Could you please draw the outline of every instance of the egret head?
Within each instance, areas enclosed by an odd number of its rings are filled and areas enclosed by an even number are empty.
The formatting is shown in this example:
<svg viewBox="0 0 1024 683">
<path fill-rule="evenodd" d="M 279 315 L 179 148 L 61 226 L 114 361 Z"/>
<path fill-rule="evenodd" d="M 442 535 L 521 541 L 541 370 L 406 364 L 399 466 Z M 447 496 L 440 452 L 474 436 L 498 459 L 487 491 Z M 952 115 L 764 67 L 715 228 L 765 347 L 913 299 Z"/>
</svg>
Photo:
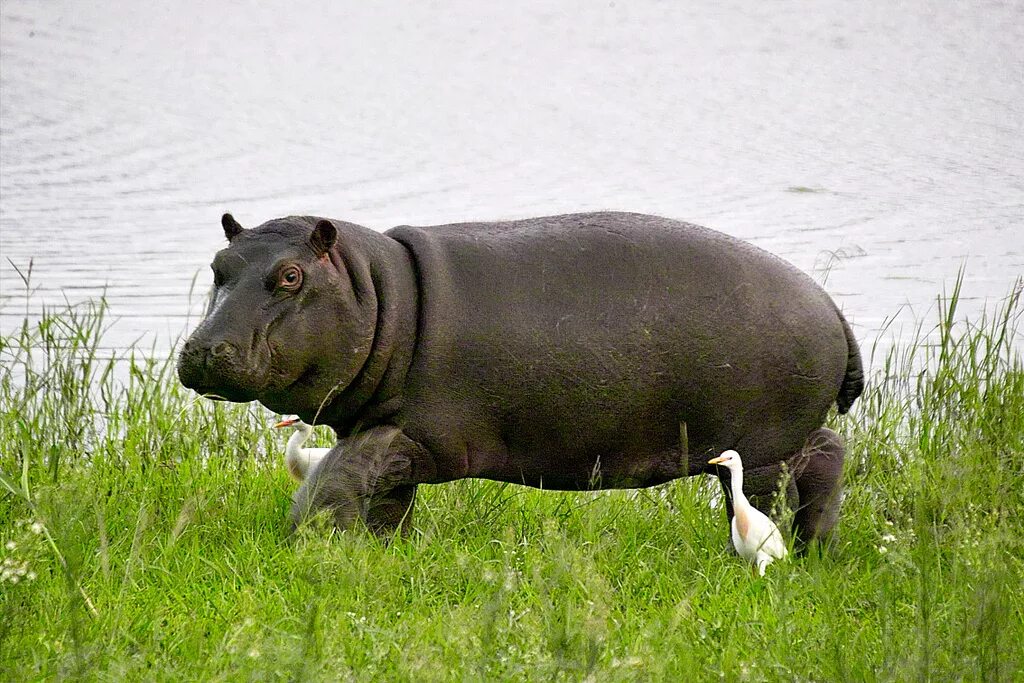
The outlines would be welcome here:
<svg viewBox="0 0 1024 683">
<path fill-rule="evenodd" d="M 740 456 L 736 450 L 726 450 L 719 456 L 708 461 L 709 464 L 723 465 L 731 471 L 739 470 L 742 469 L 742 462 Z"/>
<path fill-rule="evenodd" d="M 282 421 L 272 427 L 275 429 L 280 429 L 283 427 L 290 427 L 293 425 L 304 425 L 304 424 L 297 415 L 287 415 Z"/>
</svg>

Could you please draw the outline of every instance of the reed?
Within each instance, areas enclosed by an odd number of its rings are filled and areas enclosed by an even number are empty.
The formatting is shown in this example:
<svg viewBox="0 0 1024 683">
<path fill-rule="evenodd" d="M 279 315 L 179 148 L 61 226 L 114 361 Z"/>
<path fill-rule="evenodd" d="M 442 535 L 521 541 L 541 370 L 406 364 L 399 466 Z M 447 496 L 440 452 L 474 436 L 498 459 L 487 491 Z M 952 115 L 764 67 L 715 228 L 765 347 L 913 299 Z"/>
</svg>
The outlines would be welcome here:
<svg viewBox="0 0 1024 683">
<path fill-rule="evenodd" d="M 873 363 L 878 370 L 851 415 L 830 421 L 849 441 L 847 484 L 839 541 L 832 551 L 773 565 L 763 580 L 725 551 L 728 529 L 713 486 L 697 478 L 637 492 L 555 493 L 474 480 L 420 488 L 414 536 L 385 545 L 363 533 L 338 534 L 315 526 L 286 541 L 285 520 L 293 486 L 283 466 L 283 436 L 268 429 L 273 417 L 257 405 L 233 405 L 197 399 L 177 383 L 172 362 L 132 349 L 112 356 L 101 351 L 106 308 L 102 301 L 43 314 L 0 341 L 0 678 L 12 680 L 539 680 L 1019 680 L 1024 674 L 1024 367 L 1021 355 L 1021 281 L 995 309 L 973 322 L 958 317 L 959 279 L 933 327 L 921 322 L 914 342 L 895 345 Z"/>
</svg>

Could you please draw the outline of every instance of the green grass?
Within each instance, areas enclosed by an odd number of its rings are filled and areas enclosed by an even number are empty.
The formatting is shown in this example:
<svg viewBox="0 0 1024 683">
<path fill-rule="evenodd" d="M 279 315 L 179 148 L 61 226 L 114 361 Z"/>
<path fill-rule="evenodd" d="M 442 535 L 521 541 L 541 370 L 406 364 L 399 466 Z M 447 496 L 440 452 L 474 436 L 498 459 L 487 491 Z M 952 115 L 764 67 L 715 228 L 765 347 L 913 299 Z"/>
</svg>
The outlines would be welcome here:
<svg viewBox="0 0 1024 683">
<path fill-rule="evenodd" d="M 1020 680 L 1024 673 L 1024 380 L 1018 325 L 1024 308 L 1019 281 L 996 312 L 974 323 L 956 322 L 959 288 L 943 301 L 937 328 L 921 327 L 918 342 L 893 347 L 853 414 L 832 423 L 848 439 L 847 488 L 838 546 L 831 552 L 773 565 L 761 580 L 726 550 L 728 530 L 710 481 L 687 479 L 642 492 L 553 493 L 474 480 L 420 488 L 414 537 L 387 545 L 365 534 L 307 528 L 292 542 L 284 535 L 292 485 L 283 466 L 284 435 L 269 430 L 270 416 L 256 405 L 224 405 L 196 398 L 177 384 L 172 365 L 129 356 L 118 365 L 97 355 L 103 328 L 102 303 L 47 315 L 0 343 L 0 611 L 0 679 L 149 680 L 784 680 Z"/>
</svg>

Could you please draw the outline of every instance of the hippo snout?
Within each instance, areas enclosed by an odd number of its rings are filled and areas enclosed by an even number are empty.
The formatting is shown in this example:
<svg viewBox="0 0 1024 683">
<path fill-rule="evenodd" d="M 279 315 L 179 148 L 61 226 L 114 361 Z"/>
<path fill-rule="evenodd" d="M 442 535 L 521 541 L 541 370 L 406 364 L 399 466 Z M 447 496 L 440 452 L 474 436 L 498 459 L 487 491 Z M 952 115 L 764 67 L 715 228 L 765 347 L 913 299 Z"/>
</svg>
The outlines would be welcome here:
<svg viewBox="0 0 1024 683">
<path fill-rule="evenodd" d="M 185 386 L 200 393 L 206 393 L 202 390 L 208 385 L 208 367 L 214 358 L 226 358 L 230 353 L 230 342 L 219 342 L 215 345 L 217 349 L 217 355 L 213 354 L 213 346 L 191 337 L 186 343 L 179 354 L 177 367 L 180 380 Z"/>
<path fill-rule="evenodd" d="M 223 359 L 230 359 L 237 355 L 238 350 L 236 346 L 229 341 L 223 340 L 208 344 L 204 344 L 195 340 L 191 339 L 185 343 L 184 352 L 186 354 L 202 356 L 205 361 Z"/>
<path fill-rule="evenodd" d="M 238 348 L 229 341 L 223 340 L 211 342 L 191 338 L 186 342 L 179 356 L 179 374 L 183 369 L 191 371 L 205 370 L 221 363 L 231 363 L 238 354 Z"/>
<path fill-rule="evenodd" d="M 249 400 L 258 382 L 260 373 L 250 366 L 237 345 L 230 341 L 222 339 L 210 340 L 193 337 L 186 342 L 179 355 L 177 366 L 179 378 L 183 385 L 201 394 L 215 394 L 234 401 Z"/>
</svg>

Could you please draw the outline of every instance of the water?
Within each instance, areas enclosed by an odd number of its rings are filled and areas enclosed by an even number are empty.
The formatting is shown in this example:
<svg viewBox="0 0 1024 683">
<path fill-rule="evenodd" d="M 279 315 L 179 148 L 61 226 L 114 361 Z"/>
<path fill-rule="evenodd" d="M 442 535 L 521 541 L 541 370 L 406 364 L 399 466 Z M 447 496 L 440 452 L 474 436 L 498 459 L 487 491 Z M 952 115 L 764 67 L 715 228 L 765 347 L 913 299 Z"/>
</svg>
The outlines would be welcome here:
<svg viewBox="0 0 1024 683">
<path fill-rule="evenodd" d="M 246 226 L 291 213 L 331 216 L 383 230 L 394 225 L 517 217 L 606 208 L 654 213 L 697 222 L 752 241 L 813 274 L 832 293 L 867 343 L 895 312 L 921 317 L 966 263 L 965 314 L 1003 296 L 1024 269 L 1024 7 L 1022 3 L 814 3 L 562 3 L 436 3 L 403 1 L 381 6 L 364 3 L 93 3 L 5 0 L 0 15 L 0 329 L 8 333 L 30 311 L 107 294 L 115 321 L 104 341 L 115 350 L 138 340 L 165 350 L 195 319 L 212 278 L 206 264 L 224 242 L 218 216 L 228 209 Z M 34 291 L 27 305 L 20 277 L 8 259 L 24 271 L 32 258 Z"/>
</svg>

